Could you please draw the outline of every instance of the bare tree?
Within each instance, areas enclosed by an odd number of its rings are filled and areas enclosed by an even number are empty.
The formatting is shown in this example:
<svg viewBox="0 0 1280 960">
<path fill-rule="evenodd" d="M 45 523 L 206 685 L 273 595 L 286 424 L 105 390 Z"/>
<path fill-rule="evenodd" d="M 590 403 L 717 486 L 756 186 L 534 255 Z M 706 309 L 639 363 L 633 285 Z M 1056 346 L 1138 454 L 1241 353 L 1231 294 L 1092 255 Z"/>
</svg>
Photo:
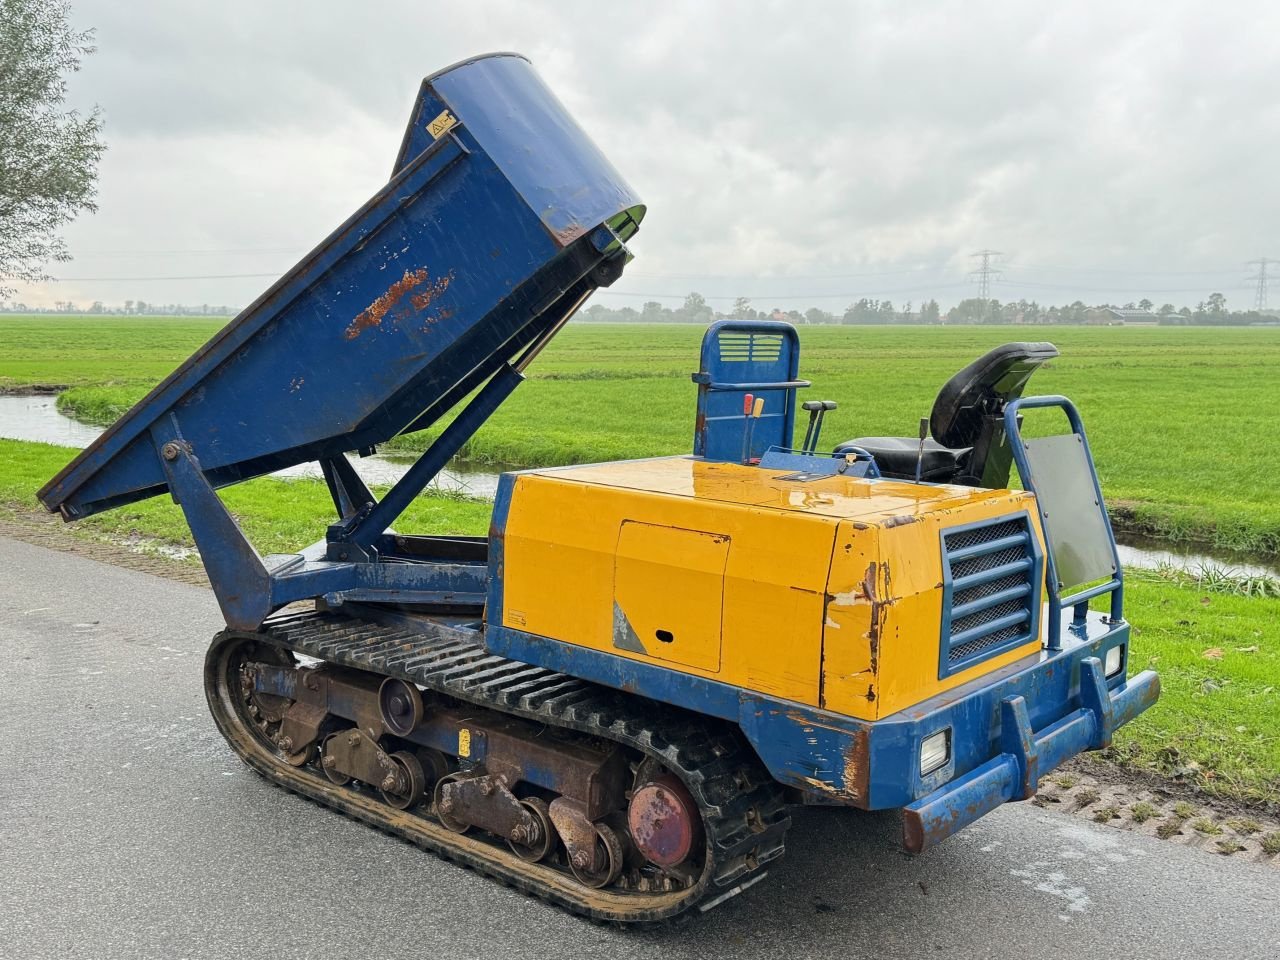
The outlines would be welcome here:
<svg viewBox="0 0 1280 960">
<path fill-rule="evenodd" d="M 0 0 L 0 298 L 13 292 L 4 281 L 36 281 L 47 279 L 46 264 L 70 259 L 64 242 L 56 233 L 83 210 L 95 210 L 97 163 L 105 147 L 99 138 L 101 122 L 97 107 L 87 116 L 65 108 L 67 76 L 79 70 L 81 58 L 93 51 L 91 31 L 78 32 L 71 27 L 67 0 Z"/>
</svg>

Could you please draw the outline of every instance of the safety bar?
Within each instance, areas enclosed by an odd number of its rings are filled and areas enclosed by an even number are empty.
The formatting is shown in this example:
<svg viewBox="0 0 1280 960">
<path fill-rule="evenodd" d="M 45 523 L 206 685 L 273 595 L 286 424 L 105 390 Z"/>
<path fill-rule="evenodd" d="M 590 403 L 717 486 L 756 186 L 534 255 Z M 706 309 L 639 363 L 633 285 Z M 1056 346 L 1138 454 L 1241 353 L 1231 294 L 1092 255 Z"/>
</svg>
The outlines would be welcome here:
<svg viewBox="0 0 1280 960">
<path fill-rule="evenodd" d="M 1000 755 L 904 808 L 903 843 L 910 853 L 922 852 L 1006 802 L 1027 799 L 1036 793 L 1040 778 L 1077 753 L 1108 747 L 1114 730 L 1135 718 L 1158 699 L 1161 684 L 1155 671 L 1145 671 L 1108 692 L 1103 666 L 1098 657 L 1091 656 L 1080 659 L 1080 708 L 1037 733 L 1031 729 L 1026 700 L 1021 696 L 1008 696 L 1001 703 Z"/>
<path fill-rule="evenodd" d="M 1123 573 L 1113 532 L 1082 420 L 1077 409 L 1068 398 L 1058 395 L 1015 398 L 1006 404 L 1004 412 L 1006 434 L 1010 439 L 1011 451 L 1024 488 L 1035 493 L 1035 480 L 1026 452 L 1020 430 L 1019 413 L 1022 409 L 1058 407 L 1065 412 L 1074 434 L 1079 437 L 1088 463 L 1095 495 L 1112 551 L 1114 576 L 1106 582 L 1064 597 L 1059 594 L 1056 564 L 1048 526 L 1045 520 L 1045 504 L 1037 497 L 1047 549 L 1046 569 L 1049 609 L 1047 649 L 1061 650 L 1061 611 L 1067 607 L 1073 608 L 1072 630 L 1084 634 L 1089 601 L 1108 592 L 1111 598 L 1110 620 L 1114 623 L 1123 623 Z"/>
<path fill-rule="evenodd" d="M 811 387 L 811 382 L 806 380 L 730 383 L 713 381 L 707 373 L 696 373 L 692 375 L 692 382 L 708 386 L 710 390 L 721 391 L 751 391 L 755 392 L 771 390 L 787 390 Z"/>
</svg>

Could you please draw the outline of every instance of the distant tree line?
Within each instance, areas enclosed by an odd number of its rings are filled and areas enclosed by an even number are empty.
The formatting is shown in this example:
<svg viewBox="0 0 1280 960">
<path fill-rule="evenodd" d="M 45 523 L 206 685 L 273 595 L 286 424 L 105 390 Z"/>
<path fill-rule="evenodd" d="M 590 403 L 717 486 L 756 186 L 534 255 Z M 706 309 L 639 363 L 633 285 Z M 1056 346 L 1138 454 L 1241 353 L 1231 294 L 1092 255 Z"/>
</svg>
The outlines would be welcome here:
<svg viewBox="0 0 1280 960">
<path fill-rule="evenodd" d="M 860 324 L 984 324 L 1103 325 L 1120 322 L 1109 310 L 1141 311 L 1137 316 L 1126 316 L 1125 322 L 1139 320 L 1166 325 L 1235 325 L 1280 324 L 1280 312 L 1229 311 L 1224 294 L 1215 292 L 1192 308 L 1165 303 L 1157 309 L 1149 298 L 1119 306 L 1112 304 L 1088 305 L 1079 300 L 1066 305 L 1043 306 L 1034 300 L 1002 301 L 970 298 L 943 312 L 934 298 L 918 304 L 908 301 L 899 308 L 890 301 L 862 297 L 837 314 L 814 306 L 806 310 L 756 309 L 749 298 L 737 297 L 729 311 L 719 311 L 710 306 L 704 296 L 694 291 L 686 296 L 682 305 L 673 309 L 655 301 L 647 301 L 638 309 L 627 306 L 615 309 L 596 302 L 583 311 L 580 318 L 597 323 L 689 323 L 705 325 L 717 319 L 780 320 L 809 325 Z M 28 313 L 129 316 L 234 316 L 240 312 L 240 307 L 204 304 L 153 303 L 141 300 L 125 300 L 122 305 L 108 306 L 97 300 L 86 307 L 69 300 L 44 307 L 33 307 L 21 302 L 0 302 L 0 313 Z"/>
<path fill-rule="evenodd" d="M 1045 306 L 1025 299 L 1007 302 L 970 298 L 943 312 L 934 298 L 917 305 L 907 300 L 900 309 L 888 300 L 861 298 L 838 314 L 815 307 L 806 310 L 756 309 L 748 297 L 738 297 L 728 311 L 719 311 L 711 307 L 704 296 L 696 292 L 688 294 L 680 307 L 672 309 L 656 301 L 647 301 L 638 309 L 628 306 L 614 309 L 598 302 L 584 310 L 581 318 L 598 323 L 707 323 L 719 319 L 775 319 L 800 324 L 1016 324 L 1106 325 L 1119 322 L 1109 310 L 1137 311 L 1127 321 L 1142 320 L 1163 325 L 1245 325 L 1280 322 L 1280 312 L 1229 311 L 1224 294 L 1215 292 L 1192 308 L 1165 303 L 1157 309 L 1150 298 L 1124 304 L 1088 304 L 1078 300 L 1066 305 Z"/>
<path fill-rule="evenodd" d="M 232 306 L 203 304 L 195 305 L 172 303 L 163 304 L 137 300 L 125 300 L 122 305 L 107 306 L 101 301 L 94 301 L 87 307 L 69 300 L 55 302 L 52 306 L 34 307 L 21 302 L 0 302 L 0 313 L 30 314 L 37 313 L 88 315 L 165 316 L 235 316 L 243 308 Z"/>
<path fill-rule="evenodd" d="M 888 300 L 861 299 L 841 313 L 833 313 L 814 306 L 803 312 L 795 309 L 785 310 L 777 306 L 767 310 L 755 309 L 748 298 L 738 297 L 729 311 L 718 311 L 711 307 L 703 295 L 695 292 L 687 295 L 681 307 L 672 309 L 656 301 L 645 302 L 638 310 L 628 306 L 613 309 L 597 302 L 583 311 L 583 318 L 593 322 L 610 323 L 665 322 L 706 324 L 718 319 L 783 320 L 799 324 L 883 323 L 939 323 L 943 317 L 935 299 L 924 303 L 916 311 L 908 301 L 900 311 Z"/>
<path fill-rule="evenodd" d="M 946 315 L 946 322 L 954 324 L 1095 324 L 1104 325 L 1115 321 L 1110 310 L 1131 311 L 1149 316 L 1150 321 L 1163 325 L 1199 325 L 1218 326 L 1247 325 L 1280 322 L 1280 312 L 1234 311 L 1227 308 L 1226 296 L 1216 291 L 1193 307 L 1176 307 L 1171 303 L 1164 303 L 1157 309 L 1149 298 L 1120 305 L 1107 303 L 1090 306 L 1078 300 L 1063 306 L 1043 306 L 1035 301 L 1020 300 L 1003 303 L 996 300 L 967 299 L 953 307 Z M 1131 322 L 1135 317 L 1126 317 Z"/>
</svg>

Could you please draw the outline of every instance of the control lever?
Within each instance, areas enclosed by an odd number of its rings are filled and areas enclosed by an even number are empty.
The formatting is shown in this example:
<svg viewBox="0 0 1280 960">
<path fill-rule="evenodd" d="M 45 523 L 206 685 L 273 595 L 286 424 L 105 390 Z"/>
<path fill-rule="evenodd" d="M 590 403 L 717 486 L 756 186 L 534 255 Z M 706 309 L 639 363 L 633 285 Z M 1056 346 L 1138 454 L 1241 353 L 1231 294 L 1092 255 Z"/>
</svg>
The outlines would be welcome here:
<svg viewBox="0 0 1280 960">
<path fill-rule="evenodd" d="M 928 436 L 930 422 L 928 417 L 921 417 L 919 423 L 919 444 L 916 468 L 915 473 L 915 483 L 921 483 L 923 456 L 925 443 Z"/>
<path fill-rule="evenodd" d="M 751 416 L 754 404 L 754 399 L 752 394 L 748 393 L 744 395 L 744 404 L 743 409 L 744 423 L 743 446 L 741 460 L 744 464 L 748 462 L 750 448 L 751 426 Z"/>
<path fill-rule="evenodd" d="M 821 430 L 826 412 L 836 410 L 838 405 L 835 401 L 824 400 L 807 402 L 803 405 L 806 409 L 810 409 L 810 403 L 816 405 L 816 409 L 811 414 L 812 436 L 806 435 L 806 448 L 802 452 L 812 454 L 817 450 Z"/>
<path fill-rule="evenodd" d="M 811 446 L 811 440 L 813 436 L 815 425 L 819 412 L 823 410 L 823 401 L 804 401 L 801 408 L 809 413 L 809 420 L 802 445 L 801 452 L 807 454 L 816 448 L 816 444 Z"/>
<path fill-rule="evenodd" d="M 750 416 L 747 420 L 746 428 L 743 463 L 749 465 L 751 461 L 751 443 L 755 422 L 761 417 L 764 406 L 764 397 L 756 397 L 749 412 Z M 747 401 L 751 402 L 751 395 L 747 395 Z"/>
</svg>

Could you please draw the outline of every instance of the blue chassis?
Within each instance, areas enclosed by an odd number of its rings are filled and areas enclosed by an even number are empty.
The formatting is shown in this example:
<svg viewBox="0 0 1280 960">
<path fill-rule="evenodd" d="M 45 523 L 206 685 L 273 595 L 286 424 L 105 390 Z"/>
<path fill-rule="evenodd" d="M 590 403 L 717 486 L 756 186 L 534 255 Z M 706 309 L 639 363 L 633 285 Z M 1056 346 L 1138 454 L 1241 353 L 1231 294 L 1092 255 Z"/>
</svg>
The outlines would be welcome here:
<svg viewBox="0 0 1280 960">
<path fill-rule="evenodd" d="M 811 799 L 871 809 L 907 808 L 907 848 L 919 852 L 1007 801 L 1034 796 L 1040 778 L 1075 754 L 1109 745 L 1113 731 L 1149 707 L 1159 697 L 1159 677 L 1150 670 L 1126 680 L 1123 669 L 1108 683 L 1101 672 L 1107 649 L 1128 643 L 1128 625 L 1108 626 L 1101 615 L 1089 615 L 1089 639 L 1068 641 L 1060 651 L 1043 651 L 1029 664 L 1023 661 L 879 721 L 862 721 L 750 691 L 503 627 L 488 627 L 484 641 L 489 651 L 737 723 L 775 779 L 805 792 Z M 927 736 L 950 728 L 951 751 L 946 765 L 927 775 L 920 775 L 920 744 Z"/>
</svg>

